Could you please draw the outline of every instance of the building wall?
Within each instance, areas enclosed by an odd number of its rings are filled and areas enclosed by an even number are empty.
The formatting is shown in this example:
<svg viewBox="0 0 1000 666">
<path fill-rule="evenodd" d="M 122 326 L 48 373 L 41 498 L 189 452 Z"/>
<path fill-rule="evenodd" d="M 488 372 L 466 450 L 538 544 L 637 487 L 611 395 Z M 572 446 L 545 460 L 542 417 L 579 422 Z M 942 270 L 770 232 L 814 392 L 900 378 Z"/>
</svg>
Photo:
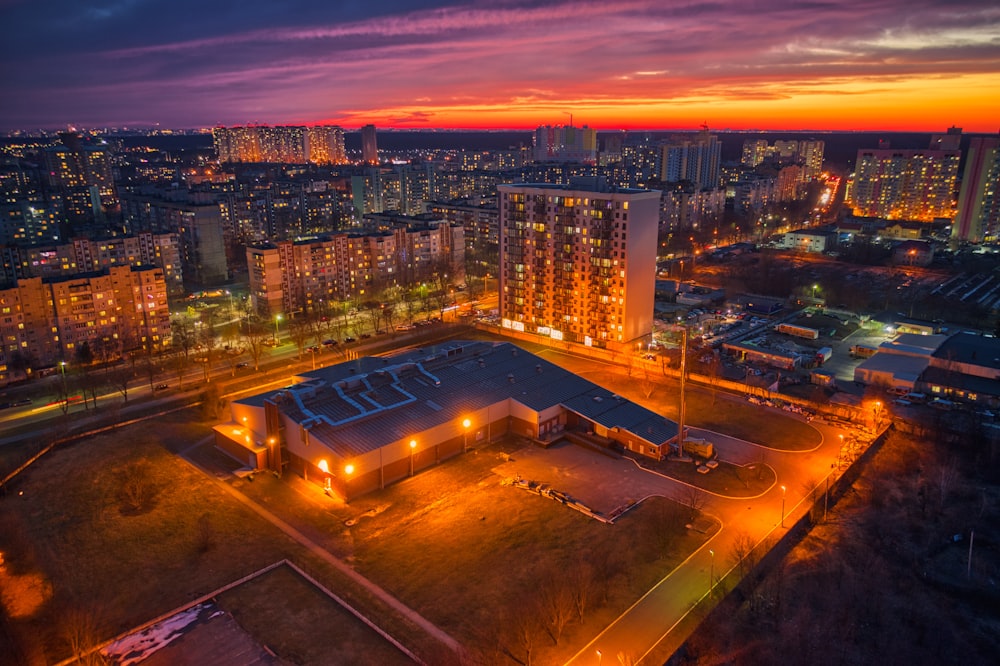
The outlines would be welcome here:
<svg viewBox="0 0 1000 666">
<path fill-rule="evenodd" d="M 605 191 L 533 185 L 505 185 L 499 187 L 501 216 L 500 271 L 501 275 L 500 314 L 505 328 L 525 330 L 573 342 L 603 346 L 624 344 L 651 331 L 652 321 L 659 200 L 659 191 Z"/>
<path fill-rule="evenodd" d="M 248 247 L 246 252 L 251 300 L 258 314 L 270 316 L 280 313 L 315 309 L 334 300 L 367 299 L 376 298 L 382 289 L 399 284 L 404 286 L 429 277 L 430 271 L 445 270 L 451 281 L 464 281 L 464 240 L 462 226 L 441 224 L 436 226 L 413 229 L 398 228 L 394 231 L 364 236 L 341 234 L 296 242 L 284 241 Z"/>
<path fill-rule="evenodd" d="M 878 149 L 859 151 L 850 190 L 850 202 L 856 215 L 889 219 L 905 219 L 929 222 L 937 218 L 953 218 L 955 213 L 954 196 L 960 153 L 956 150 L 903 150 Z"/>
<path fill-rule="evenodd" d="M 35 368 L 55 365 L 60 360 L 74 363 L 77 349 L 86 341 L 96 360 L 120 358 L 127 353 L 144 349 L 155 352 L 165 345 L 170 335 L 170 326 L 166 287 L 162 272 L 159 268 L 119 266 L 103 271 L 53 279 L 27 278 L 19 281 L 15 287 L 0 291 L 0 334 L 3 338 L 0 353 L 0 384 L 19 378 L 9 368 L 16 352 L 30 358 Z"/>
<path fill-rule="evenodd" d="M 971 140 L 960 192 L 956 217 L 952 229 L 952 237 L 966 242 L 979 243 L 986 241 L 995 242 L 1000 231 L 1000 139 L 977 137 Z"/>
</svg>

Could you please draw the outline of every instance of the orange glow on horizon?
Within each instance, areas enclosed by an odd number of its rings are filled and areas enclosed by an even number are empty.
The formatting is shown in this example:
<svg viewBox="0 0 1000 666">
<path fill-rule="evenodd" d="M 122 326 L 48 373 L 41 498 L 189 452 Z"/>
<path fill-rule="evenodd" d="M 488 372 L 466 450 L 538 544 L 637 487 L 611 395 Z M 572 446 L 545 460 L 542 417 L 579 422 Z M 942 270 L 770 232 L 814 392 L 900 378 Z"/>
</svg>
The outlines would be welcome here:
<svg viewBox="0 0 1000 666">
<path fill-rule="evenodd" d="M 947 79 L 938 78 L 855 83 L 819 84 L 811 88 L 776 82 L 743 98 L 728 96 L 725 88 L 717 87 L 713 95 L 673 99 L 627 99 L 501 100 L 471 104 L 424 105 L 354 111 L 345 116 L 317 122 L 332 122 L 346 126 L 367 124 L 404 129 L 430 128 L 530 130 L 539 126 L 568 124 L 565 109 L 573 109 L 574 125 L 602 129 L 663 129 L 696 128 L 706 123 L 713 129 L 757 130 L 904 131 L 939 131 L 953 125 L 971 133 L 994 133 L 1000 130 L 1000 74 L 970 74 Z M 784 95 L 779 91 L 785 86 L 799 89 L 796 94 Z"/>
</svg>

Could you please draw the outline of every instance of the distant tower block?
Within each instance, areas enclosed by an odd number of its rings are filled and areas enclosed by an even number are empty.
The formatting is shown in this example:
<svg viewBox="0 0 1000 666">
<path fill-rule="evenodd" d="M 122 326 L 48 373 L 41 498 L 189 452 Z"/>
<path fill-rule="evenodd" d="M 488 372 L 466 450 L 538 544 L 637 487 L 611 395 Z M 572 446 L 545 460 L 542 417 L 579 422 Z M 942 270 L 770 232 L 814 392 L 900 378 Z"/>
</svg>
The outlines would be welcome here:
<svg viewBox="0 0 1000 666">
<path fill-rule="evenodd" d="M 369 124 L 361 128 L 362 150 L 362 159 L 365 163 L 372 164 L 379 164 L 376 134 L 376 128 L 373 124 Z"/>
</svg>

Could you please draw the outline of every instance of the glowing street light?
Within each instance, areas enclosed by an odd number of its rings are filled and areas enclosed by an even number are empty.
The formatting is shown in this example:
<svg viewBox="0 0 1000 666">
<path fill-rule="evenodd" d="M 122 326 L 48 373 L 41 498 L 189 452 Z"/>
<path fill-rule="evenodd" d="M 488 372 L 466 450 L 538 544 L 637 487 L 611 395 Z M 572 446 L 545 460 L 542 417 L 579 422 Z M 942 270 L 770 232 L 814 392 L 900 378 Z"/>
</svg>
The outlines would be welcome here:
<svg viewBox="0 0 1000 666">
<path fill-rule="evenodd" d="M 350 492 L 349 488 L 351 476 L 354 472 L 355 468 L 353 464 L 348 464 L 344 466 L 345 478 L 345 503 L 349 500 L 350 496 Z"/>
<path fill-rule="evenodd" d="M 709 597 L 711 598 L 714 587 L 714 550 L 710 549 L 709 552 L 711 557 L 710 570 L 709 593 Z"/>
<path fill-rule="evenodd" d="M 279 338 L 279 324 L 283 318 L 281 314 L 277 314 L 275 317 L 275 334 L 274 339 L 276 345 Z"/>
<path fill-rule="evenodd" d="M 463 438 L 463 452 L 467 452 L 468 449 L 467 444 L 468 429 L 470 428 L 471 424 L 471 419 L 465 418 L 462 423 L 464 429 Z"/>
<path fill-rule="evenodd" d="M 414 454 L 417 443 L 416 440 L 410 440 L 409 444 L 410 450 L 410 476 L 412 477 L 414 474 Z"/>
<path fill-rule="evenodd" d="M 781 488 L 782 492 L 781 517 L 780 526 L 784 527 L 785 508 L 786 486 L 782 484 Z"/>
<path fill-rule="evenodd" d="M 815 300 L 816 294 L 816 290 L 818 287 L 818 285 L 817 284 L 813 284 L 812 287 L 812 296 L 813 300 Z"/>
</svg>

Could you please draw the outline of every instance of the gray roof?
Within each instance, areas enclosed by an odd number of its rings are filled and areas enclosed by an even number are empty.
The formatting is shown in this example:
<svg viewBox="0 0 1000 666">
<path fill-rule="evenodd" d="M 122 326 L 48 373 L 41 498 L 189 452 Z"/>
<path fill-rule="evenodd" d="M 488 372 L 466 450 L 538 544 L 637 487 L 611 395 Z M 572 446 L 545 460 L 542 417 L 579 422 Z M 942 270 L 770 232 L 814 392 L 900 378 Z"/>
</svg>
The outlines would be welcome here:
<svg viewBox="0 0 1000 666">
<path fill-rule="evenodd" d="M 276 392 L 240 401 L 260 405 L 265 397 L 278 403 L 282 412 L 309 430 L 310 439 L 321 441 L 336 453 L 345 456 L 375 450 L 384 445 L 449 421 L 458 421 L 471 412 L 511 399 L 537 412 L 560 405 L 606 427 L 629 431 L 657 445 L 677 436 L 677 424 L 588 381 L 510 343 L 457 341 L 405 352 L 389 357 L 365 357 L 301 375 L 299 383 Z"/>
<path fill-rule="evenodd" d="M 992 336 L 988 337 L 966 332 L 954 334 L 941 344 L 933 353 L 933 357 L 950 361 L 1000 370 L 1000 340 Z"/>
</svg>

